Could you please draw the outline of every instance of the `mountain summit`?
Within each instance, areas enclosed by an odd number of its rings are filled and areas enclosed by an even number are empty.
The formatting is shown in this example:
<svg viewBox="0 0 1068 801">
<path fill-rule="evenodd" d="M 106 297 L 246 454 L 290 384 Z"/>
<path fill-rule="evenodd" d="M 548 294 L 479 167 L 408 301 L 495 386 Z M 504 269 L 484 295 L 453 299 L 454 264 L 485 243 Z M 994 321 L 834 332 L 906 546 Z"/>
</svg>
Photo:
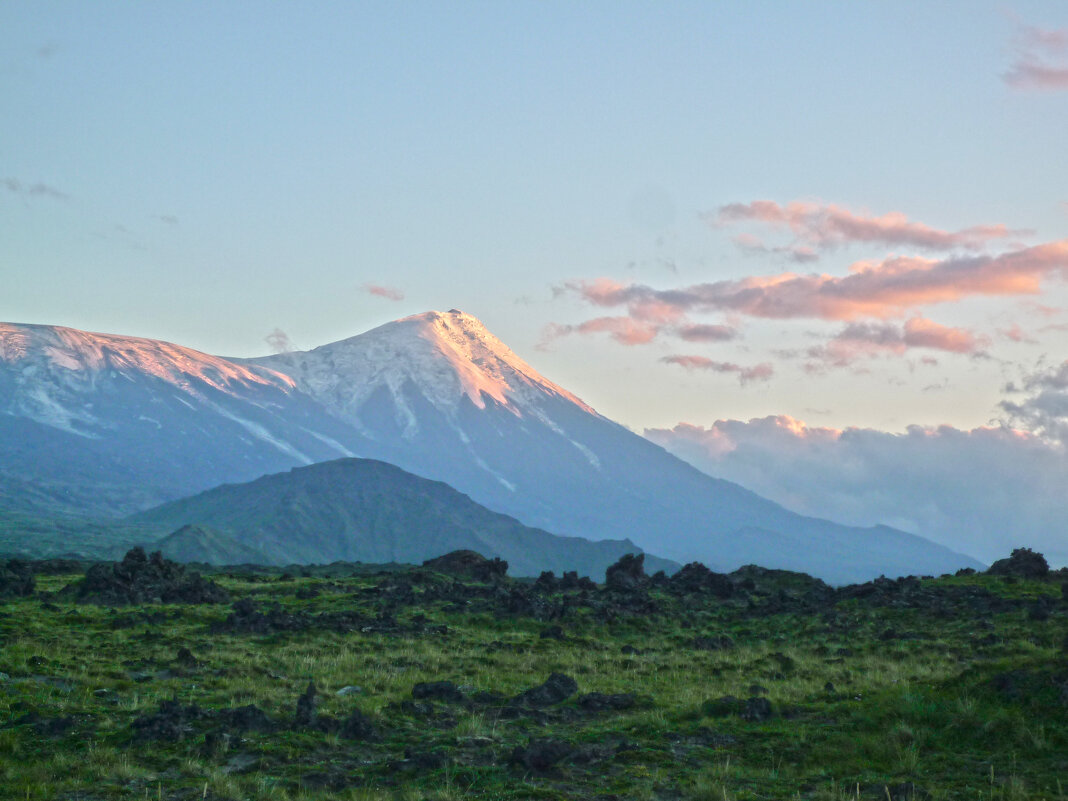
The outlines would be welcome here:
<svg viewBox="0 0 1068 801">
<path fill-rule="evenodd" d="M 709 477 L 594 410 L 571 393 L 541 376 L 471 315 L 453 310 L 414 315 L 320 348 L 253 359 L 224 359 L 153 341 L 95 335 L 44 326 L 0 326 L 0 498 L 21 498 L 27 481 L 57 505 L 115 513 L 133 511 L 217 486 L 316 462 L 355 456 L 389 462 L 417 475 L 447 483 L 484 506 L 555 534 L 600 539 L 629 539 L 647 551 L 682 562 L 698 560 L 723 571 L 747 563 L 799 570 L 833 581 L 859 581 L 879 575 L 940 573 L 978 563 L 918 537 L 888 528 L 858 529 L 797 515 L 734 484 Z"/>
<path fill-rule="evenodd" d="M 411 386 L 442 413 L 454 414 L 464 397 L 481 410 L 491 401 L 520 415 L 531 412 L 543 398 L 562 398 L 593 414 L 593 410 L 568 391 L 545 379 L 494 335 L 476 317 L 454 309 L 444 313 L 431 311 L 387 323 L 363 334 L 305 352 L 287 353 L 248 361 L 252 364 L 266 366 L 293 378 L 301 388 L 330 405 L 337 413 L 358 419 L 358 410 L 372 393 L 385 387 L 403 413 L 411 411 L 404 403 Z M 404 419 L 415 429 L 419 424 L 413 413 Z"/>
</svg>

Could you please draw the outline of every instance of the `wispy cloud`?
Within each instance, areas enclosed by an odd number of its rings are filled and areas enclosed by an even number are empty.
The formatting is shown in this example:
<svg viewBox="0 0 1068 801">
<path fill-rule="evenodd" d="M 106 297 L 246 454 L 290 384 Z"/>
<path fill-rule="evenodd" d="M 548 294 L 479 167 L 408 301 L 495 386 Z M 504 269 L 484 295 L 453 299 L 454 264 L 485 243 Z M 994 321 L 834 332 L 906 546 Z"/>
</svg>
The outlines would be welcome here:
<svg viewBox="0 0 1068 801">
<path fill-rule="evenodd" d="M 579 324 L 567 325 L 551 323 L 544 329 L 539 349 L 544 349 L 550 341 L 572 334 L 588 334 L 605 333 L 619 344 L 630 346 L 645 344 L 653 340 L 659 332 L 658 326 L 626 317 L 599 317 Z"/>
<path fill-rule="evenodd" d="M 403 291 L 397 288 L 375 284 L 368 283 L 363 285 L 363 290 L 371 295 L 383 298 L 392 301 L 399 301 L 403 300 L 405 296 Z"/>
<path fill-rule="evenodd" d="M 274 328 L 268 335 L 264 337 L 264 341 L 269 345 L 273 353 L 286 353 L 298 350 L 297 346 L 293 343 L 288 334 L 279 328 Z"/>
<path fill-rule="evenodd" d="M 780 319 L 802 318 L 832 320 L 882 319 L 901 316 L 921 306 L 951 302 L 974 296 L 1013 296 L 1038 294 L 1044 281 L 1052 277 L 1068 278 L 1068 239 L 990 256 L 953 257 L 940 259 L 892 256 L 881 261 L 853 263 L 848 275 L 782 273 L 661 290 L 640 284 L 624 284 L 603 278 L 592 282 L 569 282 L 562 288 L 595 306 L 605 308 L 626 307 L 633 318 L 640 319 L 645 310 L 655 307 L 660 315 L 680 317 L 690 312 L 733 312 L 759 318 Z"/>
<path fill-rule="evenodd" d="M 736 339 L 739 335 L 738 330 L 733 326 L 718 324 L 687 324 L 675 327 L 674 332 L 680 339 L 690 342 L 722 342 Z"/>
<path fill-rule="evenodd" d="M 0 180 L 0 187 L 11 193 L 25 197 L 42 197 L 57 200 L 68 200 L 69 196 L 55 187 L 41 182 L 26 184 L 15 178 L 7 177 Z"/>
<path fill-rule="evenodd" d="M 1014 38 L 1015 57 L 1009 69 L 1003 76 L 1006 83 L 1014 88 L 1055 91 L 1068 89 L 1068 30 L 1063 29 L 1055 30 L 1043 29 L 1031 26 L 1020 26 Z"/>
<path fill-rule="evenodd" d="M 706 357 L 693 355 L 670 355 L 660 358 L 661 362 L 680 366 L 688 370 L 701 370 L 719 373 L 736 374 L 741 385 L 745 385 L 754 381 L 767 381 L 773 376 L 774 370 L 771 364 L 763 363 L 751 366 L 745 366 L 730 362 L 712 360 Z"/>
<path fill-rule="evenodd" d="M 816 261 L 819 252 L 855 243 L 876 244 L 893 247 L 914 247 L 934 251 L 949 251 L 959 249 L 980 252 L 989 242 L 1031 233 L 1013 230 L 1002 224 L 979 225 L 956 231 L 941 230 L 920 222 L 910 220 L 904 213 L 892 212 L 878 216 L 855 212 L 837 205 L 796 200 L 784 205 L 768 200 L 759 200 L 748 203 L 734 203 L 721 206 L 716 213 L 708 216 L 708 221 L 719 228 L 748 222 L 760 224 L 773 230 L 785 230 L 792 233 L 795 241 L 785 246 L 769 246 L 761 239 L 747 232 L 736 236 L 733 241 L 744 250 L 765 253 L 783 253 L 796 262 Z"/>
</svg>

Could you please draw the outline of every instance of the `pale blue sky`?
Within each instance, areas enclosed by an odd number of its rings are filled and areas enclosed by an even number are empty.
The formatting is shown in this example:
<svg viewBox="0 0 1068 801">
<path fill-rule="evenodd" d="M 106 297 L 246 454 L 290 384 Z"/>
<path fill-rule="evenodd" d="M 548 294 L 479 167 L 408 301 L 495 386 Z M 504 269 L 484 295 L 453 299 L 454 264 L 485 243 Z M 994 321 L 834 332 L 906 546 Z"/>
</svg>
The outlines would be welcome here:
<svg viewBox="0 0 1068 801">
<path fill-rule="evenodd" d="M 1059 2 L 763 3 L 55 3 L 3 1 L 0 10 L 0 318 L 167 339 L 225 356 L 267 353 L 264 337 L 278 327 L 306 349 L 408 314 L 456 306 L 473 314 L 549 377 L 633 428 L 787 413 L 823 426 L 868 425 L 895 431 L 911 423 L 975 426 L 993 419 L 1004 382 L 1064 356 L 1067 292 L 1056 272 L 1045 275 L 1039 297 L 997 296 L 911 308 L 880 325 L 918 316 L 975 333 L 981 355 L 909 347 L 815 373 L 781 352 L 818 347 L 843 327 L 840 320 L 767 319 L 694 312 L 691 322 L 735 325 L 741 335 L 725 343 L 682 342 L 666 337 L 626 348 L 601 334 L 570 334 L 538 348 L 548 324 L 569 325 L 627 310 L 593 307 L 574 292 L 553 293 L 566 282 L 604 278 L 662 289 L 792 271 L 847 275 L 850 263 L 898 254 L 942 259 L 955 255 L 868 242 L 829 248 L 818 263 L 795 265 L 779 254 L 744 252 L 731 239 L 743 230 L 783 245 L 782 231 L 710 226 L 706 217 L 728 203 L 809 201 L 875 217 L 894 212 L 944 232 L 992 223 L 1034 232 L 988 244 L 988 255 L 1068 238 L 1068 91 L 1011 86 L 1003 78 L 1027 47 L 1029 26 L 1051 34 L 1068 27 L 1068 7 Z M 687 370 L 659 360 L 680 353 L 742 368 L 770 363 L 774 376 L 741 384 L 732 370 Z M 1057 69 L 1068 57 L 1052 35 L 1034 57 Z M 392 301 L 367 293 L 366 284 L 396 288 L 405 299 Z M 1016 324 L 1029 343 L 1002 335 Z"/>
</svg>

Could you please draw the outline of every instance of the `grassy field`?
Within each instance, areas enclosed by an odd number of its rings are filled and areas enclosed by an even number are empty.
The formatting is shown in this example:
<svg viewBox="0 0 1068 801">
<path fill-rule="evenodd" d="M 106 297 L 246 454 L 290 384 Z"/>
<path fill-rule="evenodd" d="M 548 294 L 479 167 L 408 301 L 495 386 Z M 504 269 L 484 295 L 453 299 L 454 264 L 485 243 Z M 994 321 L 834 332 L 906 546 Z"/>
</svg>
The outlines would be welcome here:
<svg viewBox="0 0 1068 801">
<path fill-rule="evenodd" d="M 1068 611 L 1058 572 L 1040 580 L 974 575 L 876 583 L 834 591 L 807 577 L 753 570 L 732 574 L 729 595 L 657 581 L 628 589 L 539 587 L 509 580 L 482 582 L 414 569 L 377 573 L 334 568 L 333 575 L 220 572 L 212 577 L 230 594 L 231 603 L 101 606 L 59 592 L 79 574 L 38 575 L 33 595 L 0 601 L 0 798 L 7 799 L 629 799 L 1062 799 L 1068 797 Z M 555 675 L 539 695 L 520 695 Z"/>
</svg>

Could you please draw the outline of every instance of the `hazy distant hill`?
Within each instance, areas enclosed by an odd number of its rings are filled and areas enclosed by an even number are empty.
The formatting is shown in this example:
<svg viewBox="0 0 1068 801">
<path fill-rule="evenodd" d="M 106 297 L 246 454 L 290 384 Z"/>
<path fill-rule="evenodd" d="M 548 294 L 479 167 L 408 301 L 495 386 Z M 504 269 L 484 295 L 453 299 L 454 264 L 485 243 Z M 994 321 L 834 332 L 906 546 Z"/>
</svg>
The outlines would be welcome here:
<svg viewBox="0 0 1068 801">
<path fill-rule="evenodd" d="M 218 563 L 256 561 L 274 564 L 345 561 L 418 563 L 454 550 L 471 549 L 489 557 L 498 556 L 508 561 L 511 576 L 535 576 L 545 570 L 577 572 L 602 579 L 606 568 L 624 554 L 641 551 L 633 543 L 561 537 L 524 526 L 511 517 L 492 512 L 443 483 L 420 478 L 392 465 L 372 460 L 343 459 L 300 468 L 237 485 L 227 485 L 133 516 L 129 522 L 151 531 L 176 531 L 157 545 L 174 558 Z M 650 570 L 678 567 L 648 555 L 645 563 Z"/>
</svg>

